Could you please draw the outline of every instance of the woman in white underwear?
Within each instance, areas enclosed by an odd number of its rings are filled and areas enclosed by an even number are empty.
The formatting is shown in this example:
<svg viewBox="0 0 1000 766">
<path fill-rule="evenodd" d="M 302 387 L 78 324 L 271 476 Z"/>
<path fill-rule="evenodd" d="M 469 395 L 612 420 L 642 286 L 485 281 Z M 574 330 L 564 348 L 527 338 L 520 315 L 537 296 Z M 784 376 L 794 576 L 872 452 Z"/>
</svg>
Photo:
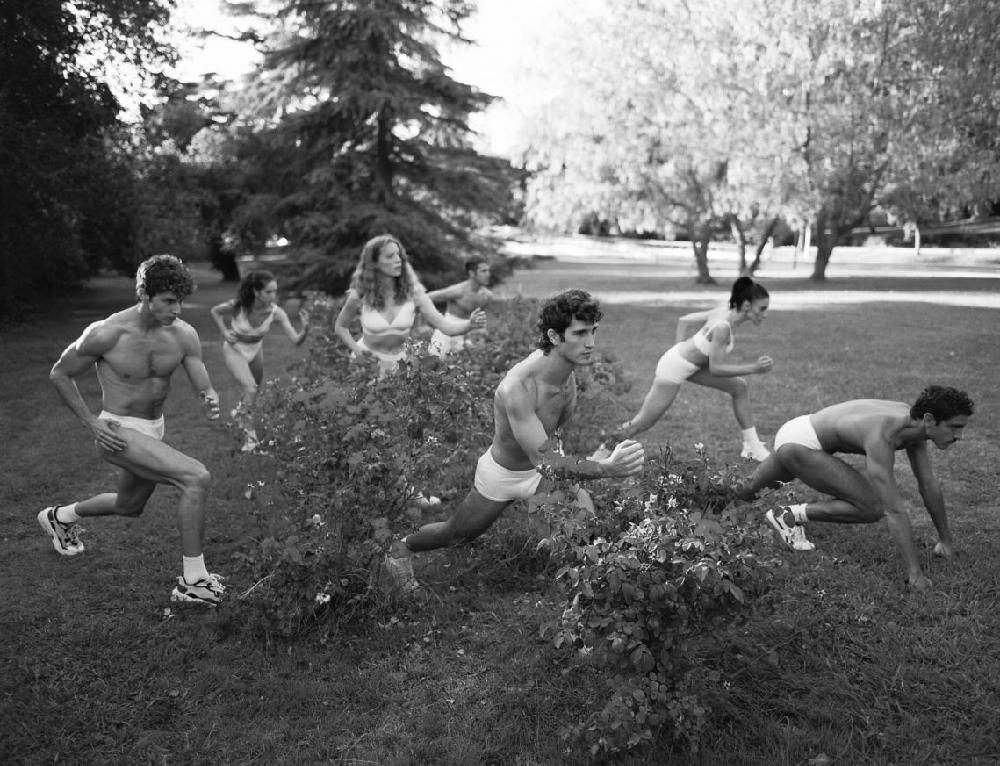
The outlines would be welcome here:
<svg viewBox="0 0 1000 766">
<path fill-rule="evenodd" d="M 687 380 L 699 385 L 714 388 L 729 394 L 737 422 L 742 430 L 743 444 L 741 457 L 762 461 L 771 454 L 760 440 L 752 420 L 748 384 L 743 375 L 768 373 L 774 364 L 769 356 L 762 356 L 750 363 L 733 363 L 728 358 L 735 345 L 735 327 L 749 321 L 756 327 L 764 320 L 769 303 L 768 290 L 748 277 L 741 277 L 733 284 L 728 306 L 684 315 L 678 320 L 677 341 L 660 359 L 655 370 L 654 380 L 639 412 L 630 420 L 618 427 L 608 440 L 613 443 L 629 438 L 650 428 L 662 417 L 673 402 L 683 382 Z M 687 337 L 690 327 L 700 323 L 700 328 L 692 337 Z"/>
<path fill-rule="evenodd" d="M 265 270 L 256 270 L 249 273 L 242 279 L 235 299 L 214 306 L 210 311 L 223 337 L 223 355 L 227 367 L 243 389 L 242 397 L 231 415 L 245 433 L 245 441 L 241 449 L 245 452 L 253 451 L 258 446 L 258 439 L 253 422 L 252 411 L 263 376 L 263 340 L 275 320 L 283 328 L 292 342 L 298 345 L 304 341 L 309 330 L 308 313 L 300 309 L 301 332 L 295 330 L 287 314 L 276 302 L 278 285 L 274 275 Z M 225 314 L 233 314 L 230 326 L 225 326 Z"/>
<path fill-rule="evenodd" d="M 371 239 L 364 245 L 347 294 L 347 299 L 335 322 L 335 331 L 351 350 L 353 357 L 372 356 L 378 360 L 380 378 L 393 371 L 405 354 L 405 344 L 411 333 L 418 309 L 430 325 L 450 336 L 461 335 L 472 329 L 486 326 L 486 314 L 480 309 L 475 309 L 467 320 L 443 315 L 434 306 L 412 268 L 402 245 L 394 236 L 384 235 Z M 360 318 L 362 337 L 356 341 L 349 327 L 355 318 Z"/>
<path fill-rule="evenodd" d="M 369 240 L 362 249 L 347 295 L 347 299 L 335 322 L 335 331 L 351 350 L 353 359 L 371 355 L 378 360 L 380 378 L 394 372 L 406 352 L 405 346 L 414 325 L 418 308 L 429 324 L 450 336 L 467 333 L 470 329 L 485 327 L 486 313 L 476 308 L 467 320 L 444 316 L 436 309 L 409 263 L 405 250 L 399 240 L 390 235 L 382 235 Z M 440 498 L 429 496 L 412 487 L 414 505 L 424 508 L 440 505 Z M 357 341 L 350 332 L 350 324 L 359 317 L 363 336 Z"/>
</svg>

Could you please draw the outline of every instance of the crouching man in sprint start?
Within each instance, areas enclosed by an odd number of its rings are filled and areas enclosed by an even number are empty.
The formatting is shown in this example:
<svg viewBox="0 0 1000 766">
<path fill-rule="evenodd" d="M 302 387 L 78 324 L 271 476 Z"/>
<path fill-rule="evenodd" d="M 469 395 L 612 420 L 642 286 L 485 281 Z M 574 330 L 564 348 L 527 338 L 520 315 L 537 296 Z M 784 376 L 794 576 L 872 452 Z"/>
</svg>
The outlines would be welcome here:
<svg viewBox="0 0 1000 766">
<path fill-rule="evenodd" d="M 386 570 L 399 586 L 407 591 L 420 587 L 413 574 L 411 554 L 468 541 L 484 533 L 513 501 L 534 495 L 542 477 L 538 469 L 546 466 L 563 475 L 579 478 L 625 477 L 641 473 L 645 455 L 641 443 L 626 440 L 618 444 L 609 456 L 600 460 L 563 456 L 555 446 L 554 434 L 572 416 L 576 401 L 575 368 L 594 364 L 595 335 L 602 313 L 598 302 L 584 290 L 570 289 L 549 298 L 540 306 L 538 349 L 512 367 L 494 392 L 495 433 L 492 445 L 478 461 L 473 487 L 448 520 L 427 524 L 415 533 L 395 542 L 385 560 Z"/>
<path fill-rule="evenodd" d="M 927 443 L 932 442 L 940 449 L 945 449 L 960 439 L 975 406 L 966 393 L 950 387 L 931 385 L 924 390 L 912 407 L 901 402 L 865 399 L 843 402 L 794 419 L 782 425 L 775 437 L 773 454 L 758 466 L 748 483 L 739 490 L 743 500 L 752 500 L 762 488 L 772 488 L 797 478 L 815 490 L 831 495 L 834 499 L 776 508 L 767 512 L 766 517 L 784 541 L 795 550 L 812 550 L 815 546 L 806 539 L 802 525 L 808 522 L 873 523 L 886 516 L 889 527 L 901 550 L 911 586 L 922 590 L 933 584 L 921 570 L 914 543 L 910 521 L 893 474 L 895 452 L 905 449 L 923 500 L 940 537 L 933 553 L 950 558 L 954 550 L 942 493 L 932 470 Z M 863 455 L 867 458 L 864 475 L 834 456 L 837 452 Z"/>
</svg>

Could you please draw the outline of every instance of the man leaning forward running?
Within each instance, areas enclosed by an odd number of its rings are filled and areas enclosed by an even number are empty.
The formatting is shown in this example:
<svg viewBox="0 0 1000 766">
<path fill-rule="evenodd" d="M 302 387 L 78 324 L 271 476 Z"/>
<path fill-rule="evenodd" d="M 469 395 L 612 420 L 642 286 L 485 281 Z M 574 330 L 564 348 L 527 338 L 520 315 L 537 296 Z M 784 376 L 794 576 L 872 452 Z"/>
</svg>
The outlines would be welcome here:
<svg viewBox="0 0 1000 766">
<path fill-rule="evenodd" d="M 493 299 L 493 294 L 488 288 L 491 277 L 491 269 L 488 262 L 477 259 L 470 259 L 464 264 L 468 279 L 462 282 L 428 293 L 428 297 L 435 303 L 447 302 L 445 316 L 468 320 L 476 309 L 485 309 Z M 442 358 L 465 347 L 467 334 L 448 336 L 439 329 L 435 329 L 428 346 L 428 352 Z"/>
<path fill-rule="evenodd" d="M 909 584 L 918 589 L 928 588 L 932 581 L 921 572 L 907 511 L 893 475 L 895 451 L 905 450 L 922 498 L 940 538 L 933 553 L 950 558 L 954 552 L 943 496 L 932 469 L 927 443 L 932 442 L 942 451 L 960 439 L 974 408 L 967 394 L 954 388 L 934 385 L 927 387 L 912 406 L 901 402 L 867 399 L 847 401 L 789 421 L 775 435 L 773 454 L 758 466 L 748 483 L 739 491 L 742 499 L 752 500 L 761 489 L 797 479 L 835 499 L 794 505 L 769 511 L 765 517 L 786 543 L 796 550 L 813 550 L 801 526 L 808 522 L 873 523 L 885 516 L 905 560 Z M 864 455 L 866 459 L 864 474 L 834 456 L 835 452 Z"/>
<path fill-rule="evenodd" d="M 607 458 L 596 460 L 561 455 L 553 435 L 573 415 L 577 390 L 574 369 L 594 363 L 595 336 L 602 313 L 598 302 L 583 290 L 570 289 L 549 298 L 540 306 L 538 349 L 512 367 L 494 393 L 495 432 L 491 446 L 478 461 L 473 487 L 448 520 L 424 525 L 418 531 L 394 543 L 386 559 L 386 567 L 398 584 L 407 589 L 418 587 L 412 571 L 411 554 L 467 541 L 484 533 L 513 501 L 534 495 L 542 478 L 539 467 L 550 467 L 559 473 L 579 478 L 625 477 L 641 473 L 645 455 L 641 443 L 626 440 L 618 444 Z"/>
<path fill-rule="evenodd" d="M 62 354 L 49 376 L 67 406 L 90 432 L 101 458 L 120 469 L 117 490 L 67 505 L 54 505 L 40 511 L 37 518 L 59 554 L 72 557 L 85 551 L 78 534 L 77 522 L 82 518 L 107 515 L 140 516 L 157 484 L 171 484 L 182 490 L 177 516 L 181 539 L 183 570 L 170 599 L 217 605 L 224 590 L 218 575 L 208 573 L 203 557 L 204 509 L 211 475 L 201 463 L 164 443 L 163 404 L 168 394 L 171 375 L 181 365 L 206 408 L 209 419 L 219 418 L 219 401 L 202 360 L 200 340 L 193 326 L 179 319 L 182 303 L 195 288 L 190 272 L 177 257 L 159 254 L 140 264 L 136 277 L 138 304 L 90 325 Z M 102 392 L 102 411 L 95 416 L 84 401 L 74 379 L 95 366 Z"/>
</svg>

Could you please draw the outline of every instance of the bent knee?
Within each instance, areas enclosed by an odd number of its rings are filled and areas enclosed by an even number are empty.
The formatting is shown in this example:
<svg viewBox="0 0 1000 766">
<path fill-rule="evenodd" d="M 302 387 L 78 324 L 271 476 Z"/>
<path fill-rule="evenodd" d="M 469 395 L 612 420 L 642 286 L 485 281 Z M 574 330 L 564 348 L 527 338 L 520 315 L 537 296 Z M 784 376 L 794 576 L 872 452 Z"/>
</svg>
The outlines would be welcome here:
<svg viewBox="0 0 1000 766">
<path fill-rule="evenodd" d="M 201 489 L 207 489 L 211 482 L 211 475 L 207 468 L 202 464 L 198 463 L 183 475 L 180 478 L 181 483 L 186 487 Z"/>
<path fill-rule="evenodd" d="M 745 396 L 749 390 L 749 384 L 746 378 L 740 376 L 732 379 L 732 389 L 731 393 L 735 397 Z"/>
</svg>

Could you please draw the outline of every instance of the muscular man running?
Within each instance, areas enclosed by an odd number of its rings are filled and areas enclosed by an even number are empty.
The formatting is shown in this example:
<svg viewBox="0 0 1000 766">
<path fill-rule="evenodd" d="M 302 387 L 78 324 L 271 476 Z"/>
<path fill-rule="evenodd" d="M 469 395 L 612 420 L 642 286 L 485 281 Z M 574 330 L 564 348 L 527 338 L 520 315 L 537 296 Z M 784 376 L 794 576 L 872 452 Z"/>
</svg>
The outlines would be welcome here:
<svg viewBox="0 0 1000 766">
<path fill-rule="evenodd" d="M 445 316 L 468 320 L 476 309 L 484 309 L 493 299 L 493 293 L 487 288 L 491 278 L 490 266 L 487 262 L 476 259 L 471 259 L 466 262 L 465 267 L 468 280 L 428 293 L 428 297 L 435 303 L 447 301 Z M 448 336 L 439 329 L 435 329 L 428 346 L 428 352 L 442 358 L 453 352 L 464 348 L 466 341 L 466 334 Z"/>
<path fill-rule="evenodd" d="M 584 291 L 572 288 L 547 299 L 540 308 L 538 349 L 510 369 L 494 394 L 495 434 L 491 445 L 478 462 L 473 486 L 449 520 L 424 525 L 420 530 L 394 543 L 386 560 L 386 567 L 398 584 L 407 590 L 418 587 L 412 571 L 411 554 L 471 540 L 485 532 L 511 503 L 534 494 L 542 478 L 539 468 L 545 465 L 563 474 L 580 478 L 625 477 L 641 472 L 645 459 L 641 443 L 623 440 L 608 457 L 597 460 L 563 456 L 555 446 L 554 434 L 572 416 L 576 401 L 575 369 L 594 363 L 595 336 L 602 313 L 597 301 Z"/>
<path fill-rule="evenodd" d="M 84 553 L 76 525 L 80 518 L 109 515 L 140 516 L 157 484 L 172 484 L 182 491 L 177 516 L 181 539 L 183 571 L 171 593 L 171 600 L 217 605 L 224 590 L 218 575 L 208 573 L 203 556 L 204 508 L 211 475 L 201 463 L 164 443 L 163 405 L 169 391 L 170 379 L 177 366 L 181 366 L 206 407 L 209 419 L 219 418 L 219 401 L 202 360 L 200 340 L 193 326 L 179 319 L 182 303 L 194 289 L 193 277 L 178 258 L 159 254 L 140 264 L 136 277 L 138 304 L 90 325 L 62 354 L 49 376 L 67 406 L 90 433 L 101 458 L 120 469 L 116 491 L 70 504 L 48 506 L 37 515 L 39 523 L 52 540 L 55 550 L 66 557 Z M 74 379 L 95 366 L 102 391 L 102 411 L 95 416 L 84 400 Z"/>
</svg>

